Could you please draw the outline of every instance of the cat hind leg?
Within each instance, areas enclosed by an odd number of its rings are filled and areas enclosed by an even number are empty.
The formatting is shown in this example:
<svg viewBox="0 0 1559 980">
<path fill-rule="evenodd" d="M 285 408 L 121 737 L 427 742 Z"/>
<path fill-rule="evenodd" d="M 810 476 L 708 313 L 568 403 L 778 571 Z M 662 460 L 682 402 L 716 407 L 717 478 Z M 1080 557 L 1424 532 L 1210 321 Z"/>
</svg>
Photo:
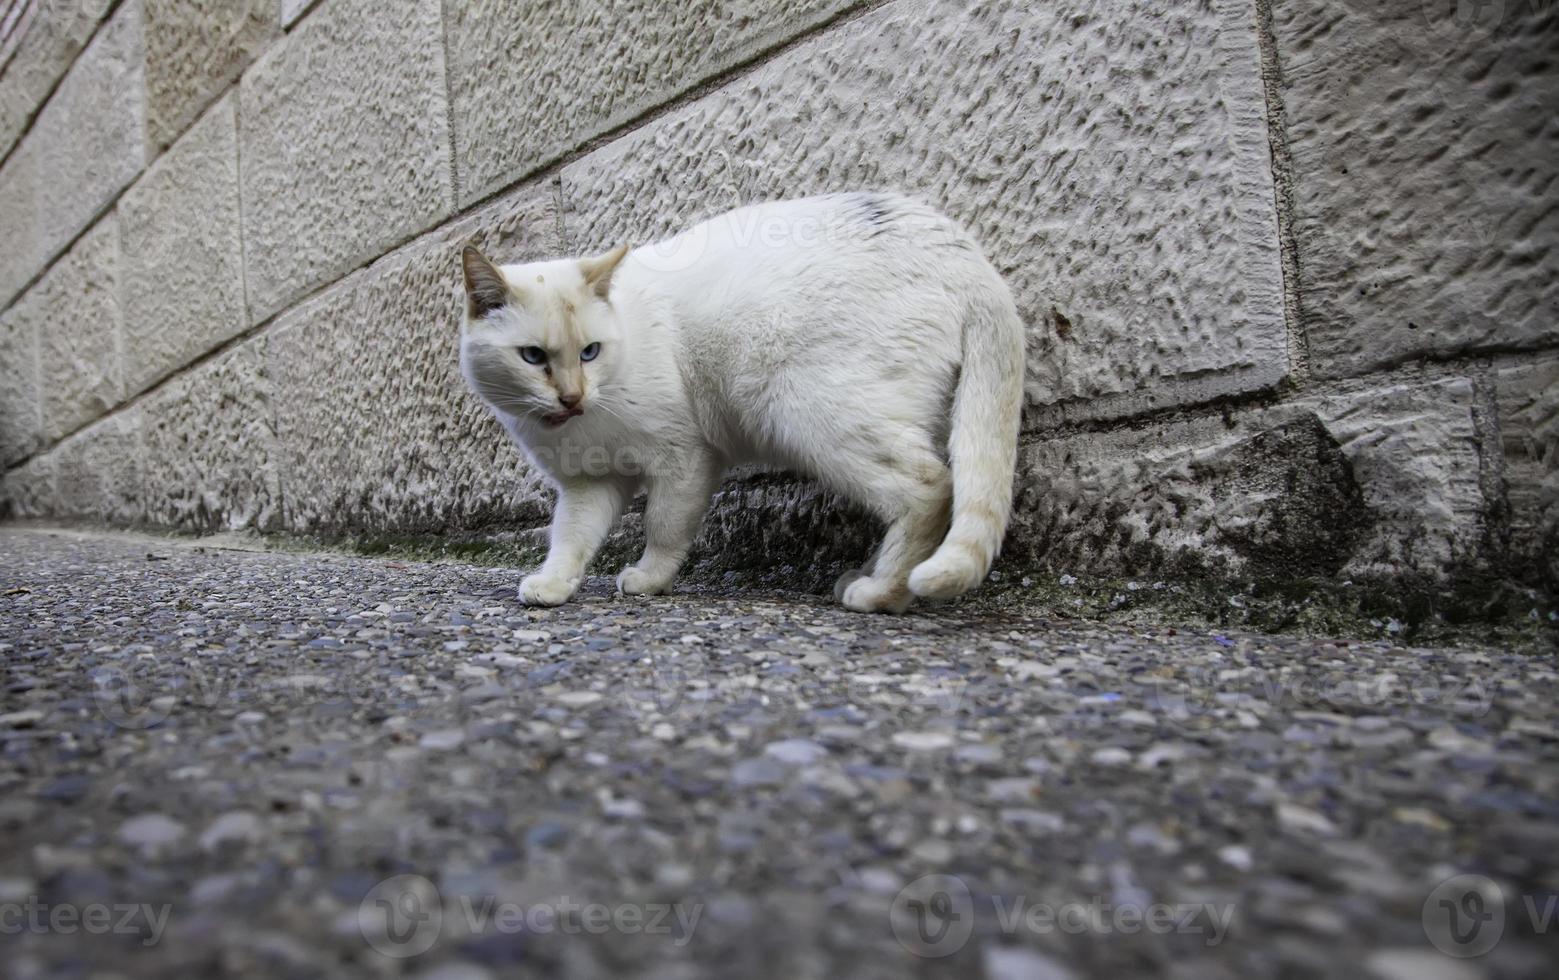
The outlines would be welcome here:
<svg viewBox="0 0 1559 980">
<path fill-rule="evenodd" d="M 908 585 L 910 572 L 937 549 L 950 521 L 952 494 L 951 473 L 926 445 L 893 457 L 878 457 L 868 468 L 865 497 L 889 523 L 875 558 L 860 576 L 836 585 L 836 594 L 842 605 L 857 612 L 902 613 L 915 598 Z"/>
</svg>

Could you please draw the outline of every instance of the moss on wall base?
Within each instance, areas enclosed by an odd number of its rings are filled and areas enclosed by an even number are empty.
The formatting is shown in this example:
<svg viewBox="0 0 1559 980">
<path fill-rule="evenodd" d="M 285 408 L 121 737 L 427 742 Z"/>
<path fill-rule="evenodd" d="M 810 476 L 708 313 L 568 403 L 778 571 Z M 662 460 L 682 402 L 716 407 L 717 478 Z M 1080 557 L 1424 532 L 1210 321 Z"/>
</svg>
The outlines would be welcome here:
<svg viewBox="0 0 1559 980">
<path fill-rule="evenodd" d="M 984 587 L 945 606 L 958 611 L 1062 620 L 1074 619 L 1159 629 L 1222 630 L 1293 634 L 1420 645 L 1492 645 L 1520 651 L 1551 650 L 1559 645 L 1559 601 L 1537 590 L 1477 573 L 1466 573 L 1447 582 L 1420 580 L 1365 581 L 1277 576 L 1241 580 L 1200 573 L 1138 579 L 1074 575 L 1056 569 L 1003 562 Z M 387 536 L 326 539 L 270 534 L 249 539 L 258 545 L 285 550 L 333 550 L 401 560 L 454 561 L 515 569 L 517 574 L 540 563 L 545 553 L 545 530 L 541 529 L 480 537 Z M 867 552 L 852 549 L 854 533 L 841 535 L 828 554 L 779 556 L 766 566 L 728 561 L 702 550 L 696 551 L 679 581 L 679 588 L 730 593 L 800 591 L 828 597 L 834 579 Z M 636 514 L 627 516 L 590 568 L 593 575 L 611 576 L 637 557 L 643 541 Z"/>
</svg>

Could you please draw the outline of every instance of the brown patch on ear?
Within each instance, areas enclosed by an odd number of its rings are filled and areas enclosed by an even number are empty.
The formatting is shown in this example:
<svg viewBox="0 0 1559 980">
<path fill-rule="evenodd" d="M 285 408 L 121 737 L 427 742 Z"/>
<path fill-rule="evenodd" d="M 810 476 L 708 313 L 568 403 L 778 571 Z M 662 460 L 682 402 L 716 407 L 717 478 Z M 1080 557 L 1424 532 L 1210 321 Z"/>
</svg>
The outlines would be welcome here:
<svg viewBox="0 0 1559 980">
<path fill-rule="evenodd" d="M 581 271 L 588 287 L 599 297 L 603 299 L 607 298 L 613 274 L 630 249 L 626 242 L 609 252 L 599 256 L 580 260 Z"/>
<path fill-rule="evenodd" d="M 461 258 L 467 302 L 467 314 L 472 319 L 477 319 L 506 304 L 511 299 L 511 290 L 501 271 L 473 246 L 467 244 L 462 251 Z"/>
</svg>

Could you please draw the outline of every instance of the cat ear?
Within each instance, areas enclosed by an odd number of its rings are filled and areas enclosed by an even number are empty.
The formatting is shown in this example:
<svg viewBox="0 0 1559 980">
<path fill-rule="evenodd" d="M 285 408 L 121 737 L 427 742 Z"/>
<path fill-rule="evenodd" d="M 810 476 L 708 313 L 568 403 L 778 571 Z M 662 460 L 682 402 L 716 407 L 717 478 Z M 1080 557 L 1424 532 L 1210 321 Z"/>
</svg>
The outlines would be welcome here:
<svg viewBox="0 0 1559 980">
<path fill-rule="evenodd" d="M 477 319 L 506 304 L 511 297 L 510 287 L 502 272 L 473 246 L 467 244 L 462 251 L 461 257 L 467 301 L 467 311 L 470 319 Z"/>
<path fill-rule="evenodd" d="M 580 267 L 586 283 L 599 298 L 607 298 L 611 280 L 615 271 L 630 249 L 626 243 L 600 256 L 580 260 Z"/>
</svg>

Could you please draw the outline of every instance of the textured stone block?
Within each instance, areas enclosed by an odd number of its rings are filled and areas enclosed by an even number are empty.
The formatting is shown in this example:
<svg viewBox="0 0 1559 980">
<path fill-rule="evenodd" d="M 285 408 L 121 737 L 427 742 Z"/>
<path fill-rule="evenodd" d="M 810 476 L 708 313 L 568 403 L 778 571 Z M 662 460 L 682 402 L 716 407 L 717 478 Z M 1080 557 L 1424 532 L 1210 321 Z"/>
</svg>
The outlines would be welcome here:
<svg viewBox="0 0 1559 980">
<path fill-rule="evenodd" d="M 1522 572 L 1531 573 L 1559 592 L 1559 360 L 1540 363 L 1507 368 L 1496 373 L 1496 388 L 1504 461 L 1504 485 L 1509 512 L 1512 554 Z"/>
<path fill-rule="evenodd" d="M 0 167 L 0 228 L 4 229 L 5 247 L 0 249 L 0 308 L 8 305 L 46 261 L 39 229 L 37 206 L 37 170 L 35 157 L 21 148 L 14 153 Z"/>
<path fill-rule="evenodd" d="M 1350 463 L 1337 441 L 1315 414 L 1299 412 L 1284 418 L 1256 415 L 1234 426 L 1221 419 L 1204 419 L 1126 431 L 1053 440 L 1025 448 L 1020 459 L 1014 521 L 1004 554 L 1007 560 L 1070 572 L 1115 575 L 1171 572 L 1227 575 L 1328 576 L 1338 571 L 1352 555 L 1370 518 Z"/>
<path fill-rule="evenodd" d="M 276 0 L 143 0 L 145 23 L 146 122 L 149 139 L 158 147 L 167 146 L 256 58 L 278 32 Z"/>
<path fill-rule="evenodd" d="M 393 253 L 283 317 L 269 336 L 287 527 L 298 532 L 419 533 L 543 523 L 548 512 L 540 483 L 490 414 L 467 392 L 458 370 L 459 309 L 462 298 L 458 261 L 459 243 L 471 236 L 499 262 L 523 261 L 557 253 L 555 193 L 548 186 L 527 188 L 450 229 Z"/>
<path fill-rule="evenodd" d="M 234 99 L 217 104 L 123 196 L 118 210 L 123 244 L 120 271 L 123 282 L 125 375 L 128 392 L 136 393 L 216 345 L 242 332 L 248 326 L 245 314 Z"/>
<path fill-rule="evenodd" d="M 56 499 L 53 456 L 46 454 L 32 459 L 22 466 L 6 471 L 0 483 L 0 516 L 15 518 L 43 518 L 52 514 Z"/>
<path fill-rule="evenodd" d="M 55 494 L 50 516 L 67 519 L 130 525 L 142 523 L 145 513 L 142 478 L 143 447 L 139 409 L 133 406 L 127 410 L 108 417 L 73 435 L 50 452 L 55 473 Z"/>
<path fill-rule="evenodd" d="M 294 23 L 312 8 L 319 0 L 280 0 L 280 19 L 283 27 L 290 29 Z"/>
<path fill-rule="evenodd" d="M 522 177 L 578 145 L 774 45 L 803 32 L 861 0 L 800 0 L 791 4 L 763 0 L 698 0 L 664 4 L 651 0 L 608 0 L 604 2 L 515 4 L 502 0 L 476 0 L 448 6 L 450 86 L 461 204 L 472 202 L 499 186 Z"/>
<path fill-rule="evenodd" d="M 1559 339 L 1559 210 L 1552 205 L 1559 158 L 1554 149 L 1554 106 L 1559 103 L 1559 72 L 1554 72 L 1554 14 L 1540 3 L 1428 3 L 1423 0 L 1275 0 L 1272 5 L 1293 169 L 1294 232 L 1299 252 L 1300 298 L 1314 369 L 1325 376 L 1356 374 L 1416 356 L 1552 343 Z"/>
<path fill-rule="evenodd" d="M 89 40 L 101 19 L 111 7 L 110 0 L 86 0 L 82 2 L 37 2 L 26 5 L 22 35 L 0 78 L 0 156 L 8 151 L 21 136 L 28 122 Z"/>
<path fill-rule="evenodd" d="M 1114 415 L 1269 386 L 1288 370 L 1272 180 L 1253 15 L 1245 4 L 1157 4 L 1103 0 L 1065 5 L 904 0 L 809 41 L 729 85 L 564 168 L 565 223 L 572 251 L 653 240 L 717 212 L 756 200 L 867 187 L 902 189 L 941 207 L 970 226 L 1010 282 L 1030 327 L 1030 423 Z"/>
<path fill-rule="evenodd" d="M 205 531 L 271 528 L 279 523 L 281 495 L 276 464 L 274 416 L 266 357 L 266 337 L 243 344 L 169 381 L 146 399 L 141 412 L 145 445 L 144 482 L 147 519 L 152 523 Z"/>
<path fill-rule="evenodd" d="M 452 193 L 439 2 L 428 0 L 383 5 L 367 0 L 331 0 L 268 51 L 245 75 L 240 88 L 241 146 L 246 267 L 252 319 L 263 319 L 304 294 L 362 264 L 451 212 Z"/>
<path fill-rule="evenodd" d="M 791 473 L 763 473 L 733 476 L 718 490 L 704 519 L 684 575 L 716 580 L 729 575 L 740 581 L 828 592 L 843 570 L 860 567 L 882 541 L 883 524 L 865 510 Z M 642 549 L 642 532 L 633 544 Z"/>
<path fill-rule="evenodd" d="M 1020 461 L 1014 522 L 1006 550 L 1008 558 L 1071 572 L 1147 574 L 1167 570 L 1229 575 L 1260 574 L 1380 578 L 1408 573 L 1434 579 L 1482 565 L 1485 503 L 1481 489 L 1473 385 L 1463 378 L 1434 381 L 1408 380 L 1312 398 L 1232 419 L 1206 418 L 1109 433 L 1070 436 L 1025 447 Z"/>
<path fill-rule="evenodd" d="M 33 229 L 33 241 L 22 243 L 29 278 L 72 241 L 139 174 L 145 164 L 142 29 L 139 2 L 123 4 L 78 59 L 41 112 L 16 153 L 27 158 L 25 166 L 30 167 L 32 216 L 23 225 Z"/>
<path fill-rule="evenodd" d="M 42 429 L 38 375 L 37 325 L 34 320 L 18 316 L 14 311 L 0 316 L 0 466 L 7 466 L 26 456 L 40 445 Z"/>
<path fill-rule="evenodd" d="M 120 310 L 117 280 L 118 252 L 118 224 L 111 214 L 80 239 L 7 314 L 20 329 L 34 331 L 38 343 L 43 433 L 48 442 L 56 440 L 117 405 L 124 395 L 120 358 Z"/>
<path fill-rule="evenodd" d="M 1349 459 L 1373 517 L 1372 525 L 1341 574 L 1356 577 L 1389 577 L 1407 572 L 1434 579 L 1485 565 L 1486 503 L 1482 489 L 1480 441 L 1474 418 L 1475 398 L 1473 383 L 1464 377 L 1434 380 L 1407 379 L 1360 385 L 1345 392 L 1305 399 L 1289 410 L 1313 410 L 1320 416 Z"/>
</svg>

